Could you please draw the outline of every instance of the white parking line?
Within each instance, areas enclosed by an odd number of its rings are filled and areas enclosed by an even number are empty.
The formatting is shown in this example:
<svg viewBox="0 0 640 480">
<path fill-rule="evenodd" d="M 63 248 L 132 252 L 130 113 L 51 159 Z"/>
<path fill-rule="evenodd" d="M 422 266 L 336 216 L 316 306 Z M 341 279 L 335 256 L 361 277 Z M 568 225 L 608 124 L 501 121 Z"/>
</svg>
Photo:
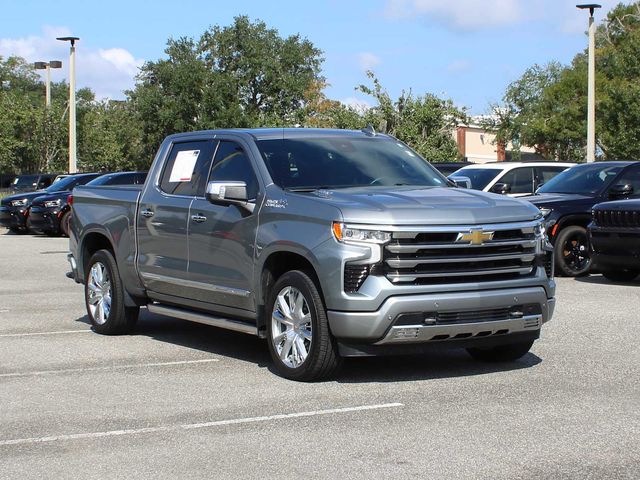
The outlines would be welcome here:
<svg viewBox="0 0 640 480">
<path fill-rule="evenodd" d="M 0 337 L 14 337 L 31 336 L 52 335 L 65 334 L 86 333 L 90 333 L 94 331 L 87 329 L 82 330 L 71 330 L 59 331 L 37 332 L 13 333 L 4 334 L 0 334 Z"/>
<path fill-rule="evenodd" d="M 116 430 L 41 437 L 24 438 L 20 439 L 0 440 L 0 446 L 19 445 L 82 439 L 117 436 L 185 430 L 259 422 L 326 415 L 372 410 L 395 408 L 405 406 L 401 403 L 388 403 L 386 404 L 368 405 L 293 413 L 267 416 L 241 418 L 200 423 L 130 429 Z"/>
<path fill-rule="evenodd" d="M 205 363 L 218 362 L 220 359 L 200 359 L 198 360 L 192 360 L 165 362 L 155 363 L 137 364 L 117 365 L 98 367 L 75 368 L 39 371 L 4 373 L 0 374 L 0 378 L 13 377 L 37 376 L 67 373 L 72 373 L 94 371 L 111 370 L 137 368 L 141 368 L 161 366 L 168 366 L 183 365 Z"/>
</svg>

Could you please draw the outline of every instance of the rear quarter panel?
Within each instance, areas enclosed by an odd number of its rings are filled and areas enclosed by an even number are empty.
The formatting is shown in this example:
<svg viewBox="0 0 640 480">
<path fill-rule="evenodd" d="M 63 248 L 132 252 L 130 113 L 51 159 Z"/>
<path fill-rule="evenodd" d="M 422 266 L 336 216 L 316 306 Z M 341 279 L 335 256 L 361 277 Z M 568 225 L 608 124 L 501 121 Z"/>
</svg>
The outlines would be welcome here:
<svg viewBox="0 0 640 480">
<path fill-rule="evenodd" d="M 75 189 L 73 195 L 73 201 L 72 234 L 71 238 L 72 252 L 78 260 L 80 274 L 84 277 L 84 262 L 88 260 L 81 258 L 86 239 L 92 234 L 100 234 L 107 238 L 112 245 L 124 287 L 131 295 L 138 296 L 144 291 L 141 284 L 135 267 L 136 247 L 135 221 L 139 197 L 141 193 L 141 186 L 82 186 Z"/>
</svg>

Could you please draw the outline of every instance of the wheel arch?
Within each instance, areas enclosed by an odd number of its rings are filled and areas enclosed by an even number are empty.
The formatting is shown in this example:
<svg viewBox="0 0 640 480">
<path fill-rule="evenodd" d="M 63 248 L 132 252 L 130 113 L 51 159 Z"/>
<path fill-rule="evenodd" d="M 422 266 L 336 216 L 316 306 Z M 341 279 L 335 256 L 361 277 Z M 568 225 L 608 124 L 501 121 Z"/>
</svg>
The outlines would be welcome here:
<svg viewBox="0 0 640 480">
<path fill-rule="evenodd" d="M 301 270 L 310 272 L 317 287 L 320 293 L 323 298 L 322 288 L 318 271 L 314 263 L 315 259 L 310 252 L 305 252 L 295 249 L 281 249 L 272 251 L 267 254 L 263 255 L 263 261 L 259 263 L 256 273 L 258 289 L 256 296 L 257 310 L 257 325 L 259 330 L 263 329 L 266 324 L 266 315 L 265 306 L 269 290 L 281 275 L 292 270 Z"/>
</svg>

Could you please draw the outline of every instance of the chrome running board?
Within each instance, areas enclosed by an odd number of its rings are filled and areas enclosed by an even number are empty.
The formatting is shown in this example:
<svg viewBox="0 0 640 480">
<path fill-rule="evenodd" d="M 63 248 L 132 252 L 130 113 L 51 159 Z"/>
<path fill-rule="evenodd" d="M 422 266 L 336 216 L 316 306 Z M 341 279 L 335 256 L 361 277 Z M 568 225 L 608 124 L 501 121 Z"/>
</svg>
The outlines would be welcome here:
<svg viewBox="0 0 640 480">
<path fill-rule="evenodd" d="M 148 304 L 147 308 L 149 312 L 199 323 L 253 335 L 258 335 L 258 331 L 255 325 L 250 324 L 239 321 L 211 315 L 207 314 L 159 304 Z"/>
</svg>

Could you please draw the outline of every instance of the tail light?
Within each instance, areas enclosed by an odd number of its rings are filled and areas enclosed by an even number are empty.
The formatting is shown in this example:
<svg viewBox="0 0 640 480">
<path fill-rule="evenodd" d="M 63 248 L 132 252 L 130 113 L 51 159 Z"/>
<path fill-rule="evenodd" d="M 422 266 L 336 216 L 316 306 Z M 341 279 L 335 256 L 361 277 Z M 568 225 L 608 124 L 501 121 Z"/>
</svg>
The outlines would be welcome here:
<svg viewBox="0 0 640 480">
<path fill-rule="evenodd" d="M 71 193 L 69 196 L 68 194 L 67 200 L 67 204 L 70 206 L 74 205 L 73 204 L 73 196 Z"/>
</svg>

